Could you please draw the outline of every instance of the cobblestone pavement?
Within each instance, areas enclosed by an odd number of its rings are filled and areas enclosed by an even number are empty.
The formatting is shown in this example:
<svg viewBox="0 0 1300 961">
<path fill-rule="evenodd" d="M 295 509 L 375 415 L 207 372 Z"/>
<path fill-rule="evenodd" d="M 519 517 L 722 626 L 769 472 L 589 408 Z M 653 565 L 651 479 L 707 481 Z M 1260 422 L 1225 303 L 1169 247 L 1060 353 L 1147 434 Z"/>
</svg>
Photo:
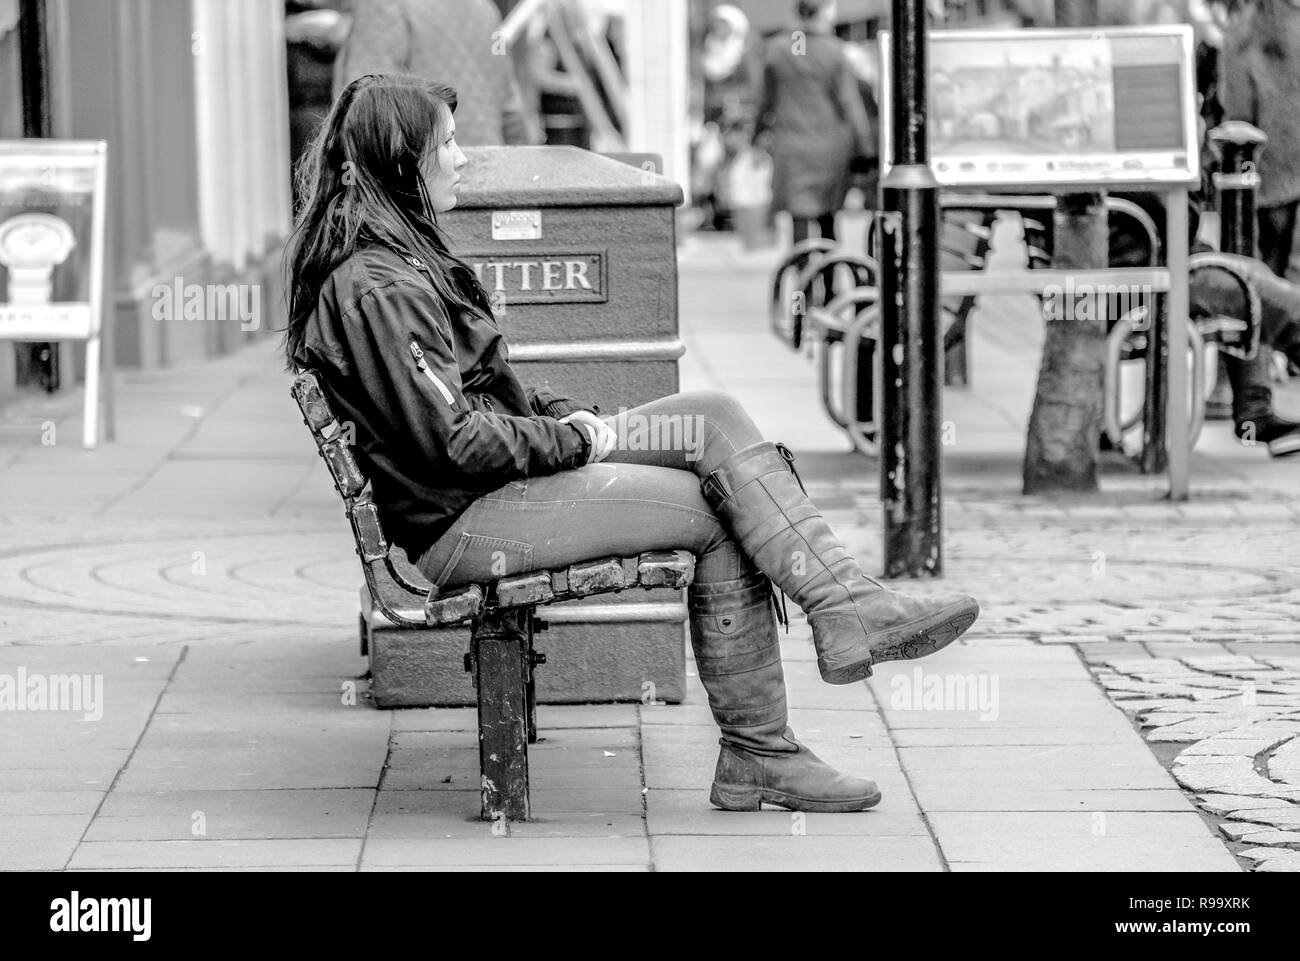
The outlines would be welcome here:
<svg viewBox="0 0 1300 961">
<path fill-rule="evenodd" d="M 1238 855 L 1254 863 L 1260 871 L 1300 871 L 1300 657 L 1198 653 L 1178 657 L 1105 658 L 1095 669 L 1108 694 L 1139 722 L 1146 739 L 1154 745 L 1178 748 L 1172 759 L 1172 774 L 1204 810 L 1223 819 L 1218 827 Z"/>
</svg>

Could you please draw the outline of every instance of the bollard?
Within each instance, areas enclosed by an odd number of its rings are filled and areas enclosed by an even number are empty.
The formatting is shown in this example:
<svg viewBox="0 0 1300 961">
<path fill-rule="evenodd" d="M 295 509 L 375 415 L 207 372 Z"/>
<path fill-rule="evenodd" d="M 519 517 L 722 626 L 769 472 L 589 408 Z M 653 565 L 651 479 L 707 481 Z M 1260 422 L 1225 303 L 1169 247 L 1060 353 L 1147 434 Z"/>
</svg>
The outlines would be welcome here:
<svg viewBox="0 0 1300 961">
<path fill-rule="evenodd" d="M 440 218 L 453 252 L 466 261 L 482 281 L 510 347 L 510 359 L 524 381 L 600 406 L 605 416 L 678 392 L 678 361 L 686 350 L 679 336 L 676 210 L 683 198 L 680 186 L 658 175 L 659 163 L 652 155 L 627 155 L 614 159 L 570 147 L 467 147 L 470 162 L 459 207 Z M 627 702 L 674 703 L 685 697 L 685 605 L 683 596 L 631 591 L 557 605 L 546 612 L 548 668 L 538 674 L 536 697 L 543 703 Z M 370 631 L 372 686 L 378 704 L 385 707 L 453 706 L 476 703 L 460 664 L 470 635 L 467 627 L 418 631 L 384 630 Z M 673 441 L 663 432 L 647 431 L 646 442 Z"/>
<path fill-rule="evenodd" d="M 885 572 L 886 577 L 942 575 L 940 355 L 941 351 L 939 246 L 940 186 L 929 165 L 927 76 L 928 68 L 926 5 L 922 0 L 893 0 L 894 41 L 892 47 L 894 86 L 892 168 L 881 184 L 882 202 L 878 216 L 882 274 L 881 296 L 882 408 L 879 412 Z M 870 397 L 859 397 L 858 410 L 870 409 Z"/>
<path fill-rule="evenodd" d="M 1256 168 L 1256 155 L 1268 142 L 1268 136 L 1251 124 L 1241 121 L 1229 121 L 1211 130 L 1208 138 L 1219 147 L 1222 158 L 1221 171 L 1213 176 L 1220 209 L 1220 251 L 1256 259 L 1258 238 L 1257 195 L 1261 180 Z M 1247 347 L 1246 359 L 1224 352 L 1220 354 L 1220 371 L 1234 387 L 1247 377 L 1254 365 L 1266 378 L 1271 360 L 1270 353 L 1259 340 L 1259 330 L 1245 332 L 1243 340 Z"/>
<path fill-rule="evenodd" d="M 1211 141 L 1218 146 L 1222 154 L 1222 172 L 1214 174 L 1214 182 L 1219 199 L 1221 221 L 1220 248 L 1222 252 L 1255 258 L 1257 239 L 1256 197 L 1260 181 L 1255 162 L 1256 152 L 1268 142 L 1268 137 L 1256 127 L 1241 121 L 1230 121 L 1215 128 L 1209 134 Z"/>
</svg>

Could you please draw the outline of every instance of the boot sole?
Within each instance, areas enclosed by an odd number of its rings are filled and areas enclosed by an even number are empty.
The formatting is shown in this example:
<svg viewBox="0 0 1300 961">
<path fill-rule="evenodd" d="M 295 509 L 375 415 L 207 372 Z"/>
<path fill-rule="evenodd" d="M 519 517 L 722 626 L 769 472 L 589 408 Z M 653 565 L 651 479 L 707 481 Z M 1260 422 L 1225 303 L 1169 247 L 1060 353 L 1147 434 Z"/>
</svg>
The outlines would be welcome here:
<svg viewBox="0 0 1300 961">
<path fill-rule="evenodd" d="M 1300 453 L 1300 436 L 1293 434 L 1273 441 L 1267 445 L 1270 455 L 1275 458 L 1287 457 Z"/>
<path fill-rule="evenodd" d="M 883 795 L 878 791 L 860 798 L 832 801 L 803 798 L 775 791 L 743 786 L 719 785 L 715 783 L 710 791 L 710 802 L 715 806 L 727 811 L 746 812 L 760 811 L 764 802 L 787 810 L 811 813 L 847 813 L 865 810 L 878 805 Z"/>
<path fill-rule="evenodd" d="M 828 668 L 819 660 L 818 665 L 824 682 L 835 685 L 847 685 L 871 677 L 874 664 L 892 661 L 917 659 L 934 653 L 950 644 L 970 629 L 978 618 L 979 610 L 970 611 L 967 605 L 959 605 L 956 611 L 949 610 L 867 638 L 867 644 L 878 643 L 880 638 L 887 638 L 887 643 L 866 659 L 849 665 Z"/>
</svg>

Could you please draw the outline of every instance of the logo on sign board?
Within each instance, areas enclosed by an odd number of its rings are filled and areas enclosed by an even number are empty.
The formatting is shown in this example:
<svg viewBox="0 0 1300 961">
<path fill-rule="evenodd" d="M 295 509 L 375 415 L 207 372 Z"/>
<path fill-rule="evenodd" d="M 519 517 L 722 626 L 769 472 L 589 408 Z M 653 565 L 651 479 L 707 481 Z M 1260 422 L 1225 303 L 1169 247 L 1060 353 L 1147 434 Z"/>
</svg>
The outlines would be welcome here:
<svg viewBox="0 0 1300 961">
<path fill-rule="evenodd" d="M 542 238 L 542 214 L 540 210 L 514 210 L 492 212 L 492 240 L 497 241 L 517 241 L 538 240 Z"/>
<path fill-rule="evenodd" d="M 0 264 L 9 270 L 8 294 L 0 299 L 16 306 L 49 304 L 53 287 L 52 276 L 54 267 L 64 262 L 76 245 L 74 230 L 63 220 L 51 214 L 33 213 L 18 215 L 0 224 Z"/>
</svg>

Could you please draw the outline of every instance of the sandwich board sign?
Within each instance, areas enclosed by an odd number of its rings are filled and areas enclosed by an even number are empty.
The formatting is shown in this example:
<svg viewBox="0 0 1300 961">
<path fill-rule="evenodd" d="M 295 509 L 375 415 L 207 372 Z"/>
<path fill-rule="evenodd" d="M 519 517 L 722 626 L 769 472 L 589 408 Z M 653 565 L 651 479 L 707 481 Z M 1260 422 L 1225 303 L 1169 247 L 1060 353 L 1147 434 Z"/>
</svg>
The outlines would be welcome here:
<svg viewBox="0 0 1300 961">
<path fill-rule="evenodd" d="M 84 340 L 86 344 L 84 447 L 95 448 L 99 437 L 102 358 L 103 300 L 106 211 L 106 141 L 23 140 L 0 141 L 0 340 L 49 341 Z"/>
<path fill-rule="evenodd" d="M 1162 190 L 1178 186 L 1194 187 L 1200 180 L 1198 115 L 1196 111 L 1192 28 L 1186 25 L 1144 27 L 932 32 L 929 50 L 929 132 L 932 171 L 944 187 L 1047 193 L 1083 189 Z M 886 173 L 892 158 L 892 84 L 889 34 L 881 33 L 882 74 L 882 164 Z"/>
</svg>

